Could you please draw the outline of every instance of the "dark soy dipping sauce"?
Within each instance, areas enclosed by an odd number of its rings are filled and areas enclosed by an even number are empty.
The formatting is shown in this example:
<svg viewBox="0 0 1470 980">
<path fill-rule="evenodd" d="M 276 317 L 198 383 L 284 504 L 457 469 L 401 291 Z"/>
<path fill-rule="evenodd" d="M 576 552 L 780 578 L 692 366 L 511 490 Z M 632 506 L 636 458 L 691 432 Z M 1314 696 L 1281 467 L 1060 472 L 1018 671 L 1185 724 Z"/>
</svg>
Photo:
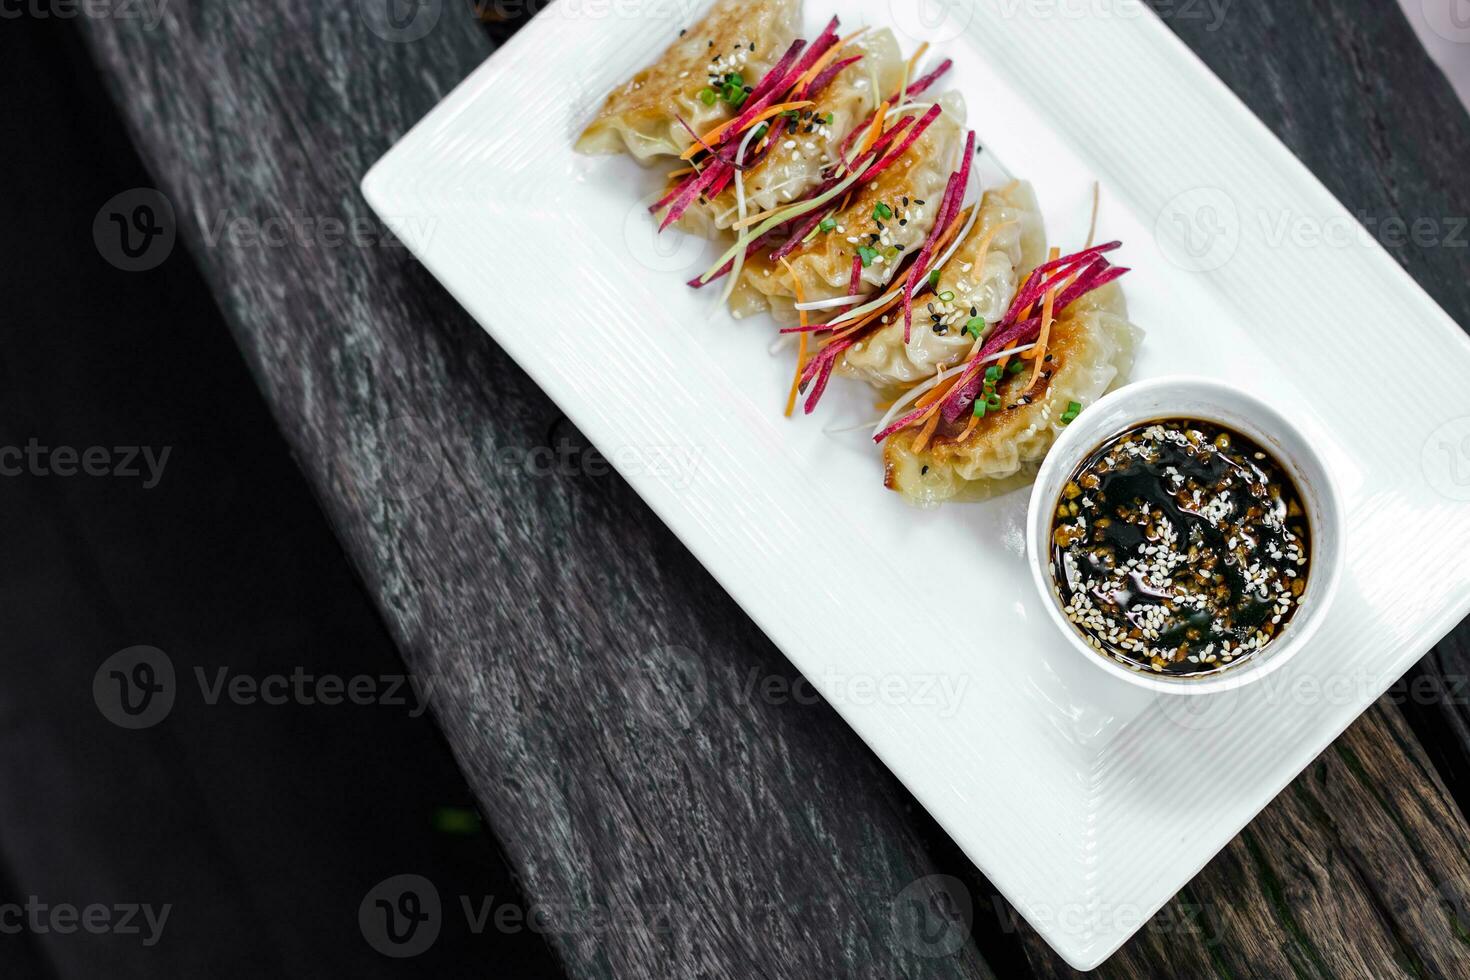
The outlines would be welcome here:
<svg viewBox="0 0 1470 980">
<path fill-rule="evenodd" d="M 1217 423 L 1180 417 L 1142 423 L 1105 442 L 1078 465 L 1059 497 L 1053 519 L 1050 561 L 1052 578 L 1067 617 L 1092 648 L 1135 669 L 1170 676 L 1197 676 L 1219 672 L 1256 655 L 1285 629 L 1300 603 L 1308 578 L 1310 531 L 1300 492 L 1280 463 L 1254 440 Z"/>
</svg>

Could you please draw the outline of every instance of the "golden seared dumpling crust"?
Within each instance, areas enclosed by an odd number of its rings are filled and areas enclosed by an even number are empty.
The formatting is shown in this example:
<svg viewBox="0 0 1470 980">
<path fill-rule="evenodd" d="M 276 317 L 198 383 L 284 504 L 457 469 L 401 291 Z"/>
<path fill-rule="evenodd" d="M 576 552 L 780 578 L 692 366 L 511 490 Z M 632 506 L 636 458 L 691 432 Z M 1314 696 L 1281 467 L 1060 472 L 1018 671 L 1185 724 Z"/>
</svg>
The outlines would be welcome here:
<svg viewBox="0 0 1470 980">
<path fill-rule="evenodd" d="M 838 372 L 885 389 L 913 383 L 933 375 L 939 368 L 956 364 L 968 354 L 975 340 L 965 327 L 975 315 L 992 325 L 1004 315 L 1024 277 L 1045 259 L 1045 226 L 1033 190 L 1028 183 L 1017 181 L 983 193 L 976 223 L 959 248 L 940 271 L 939 289 L 915 303 L 913 325 L 905 342 L 902 315 L 891 316 L 891 322 L 849 349 L 839 364 Z M 953 301 L 940 302 L 938 294 L 954 293 Z"/>
<path fill-rule="evenodd" d="M 949 92 L 940 101 L 943 112 L 901 158 L 854 194 L 847 207 L 834 216 L 837 226 L 786 257 L 802 284 L 802 295 L 808 300 L 832 298 L 848 293 L 853 261 L 860 246 L 887 247 L 903 246 L 903 251 L 917 251 L 932 230 L 947 182 L 954 171 L 964 142 L 965 105 L 959 93 Z M 763 298 L 779 322 L 795 322 L 794 287 L 790 273 L 763 253 L 746 261 L 740 284 Z M 880 254 L 862 272 L 862 281 L 869 290 L 888 285 L 903 255 L 890 259 Z M 871 236 L 880 234 L 873 216 L 880 201 L 894 213 L 892 219 L 883 222 L 886 236 L 877 244 Z M 758 306 L 754 296 L 742 292 L 741 313 L 753 312 Z"/>
<path fill-rule="evenodd" d="M 947 501 L 984 499 L 1026 485 L 1066 424 L 1061 419 L 1071 401 L 1086 408 L 1129 373 L 1142 332 L 1127 320 L 1121 293 L 1114 284 L 1078 301 L 1052 328 L 1045 376 L 1028 392 L 1030 369 L 1004 379 L 996 386 L 1005 409 L 987 414 L 963 442 L 956 439 L 960 425 L 947 433 L 942 429 L 920 453 L 912 450 L 919 431 L 911 428 L 897 433 L 885 442 L 885 484 L 916 505 L 927 508 Z"/>
<path fill-rule="evenodd" d="M 825 169 L 839 163 L 841 145 L 846 136 L 873 113 L 879 102 L 895 93 L 902 80 L 904 63 L 897 39 L 885 28 L 859 36 L 832 56 L 832 64 L 858 55 L 863 59 L 843 69 L 814 101 L 815 105 L 804 108 L 764 158 L 741 176 L 749 215 L 762 213 L 800 198 L 819 185 Z M 738 202 L 734 181 L 711 202 L 702 202 L 696 206 L 716 228 L 727 229 L 739 219 Z"/>
<path fill-rule="evenodd" d="M 575 144 L 582 153 L 630 153 L 644 163 L 665 155 L 679 156 L 694 140 L 679 122 L 680 116 L 701 135 L 731 116 L 729 105 L 718 98 L 710 106 L 699 97 L 702 90 L 709 86 L 711 77 L 737 71 L 751 86 L 779 60 L 799 34 L 801 18 L 801 0 L 718 0 L 702 20 L 687 29 L 657 60 L 609 95 L 600 111 Z"/>
</svg>

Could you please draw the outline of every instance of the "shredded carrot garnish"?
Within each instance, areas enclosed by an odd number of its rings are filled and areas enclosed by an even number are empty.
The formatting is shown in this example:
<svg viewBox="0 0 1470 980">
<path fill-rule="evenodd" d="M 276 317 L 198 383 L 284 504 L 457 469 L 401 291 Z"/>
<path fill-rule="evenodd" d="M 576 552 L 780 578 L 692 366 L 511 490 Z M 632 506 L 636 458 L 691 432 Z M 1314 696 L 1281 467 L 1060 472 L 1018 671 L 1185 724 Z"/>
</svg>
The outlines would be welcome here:
<svg viewBox="0 0 1470 980">
<path fill-rule="evenodd" d="M 667 176 L 670 178 L 674 178 L 681 177 L 698 172 L 698 167 L 690 166 L 670 172 Z"/>
<path fill-rule="evenodd" d="M 940 414 L 936 409 L 930 415 L 912 444 L 912 451 L 916 453 L 924 451 L 933 436 L 940 418 Z"/>
<path fill-rule="evenodd" d="M 808 332 L 802 332 L 799 336 L 799 343 L 797 363 L 784 412 L 785 417 L 790 418 L 793 414 L 799 390 L 800 379 L 805 369 L 808 339 Z M 782 257 L 780 261 L 792 277 L 795 296 L 798 304 L 805 303 L 800 279 L 786 258 Z M 808 326 L 808 311 L 799 309 L 799 320 L 802 327 Z"/>
<path fill-rule="evenodd" d="M 739 130 L 743 132 L 782 112 L 794 110 L 810 106 L 815 104 L 807 99 L 773 105 L 758 113 Z M 731 119 L 715 127 L 702 137 L 702 141 L 693 144 L 681 154 L 680 159 L 689 160 L 703 150 L 705 144 L 712 145 L 738 120 Z"/>
<path fill-rule="evenodd" d="M 853 157 L 854 160 L 860 159 L 877 140 L 882 134 L 885 120 L 892 103 L 885 101 L 879 107 L 874 116 L 873 123 L 864 137 Z"/>
<path fill-rule="evenodd" d="M 848 337 L 863 329 L 900 304 L 902 300 L 902 289 L 900 289 L 882 306 L 869 312 L 858 319 L 838 325 L 834 334 L 834 340 Z M 949 246 L 968 220 L 968 212 L 962 212 L 939 241 L 934 250 L 936 254 L 942 254 Z"/>
<path fill-rule="evenodd" d="M 840 39 L 801 76 L 792 87 L 792 91 L 804 94 L 807 86 L 833 62 L 844 47 L 866 32 L 870 28 L 864 27 Z"/>
<path fill-rule="evenodd" d="M 1035 347 L 1026 354 L 1033 359 L 1033 370 L 1025 390 L 1030 391 L 1036 384 L 1040 377 L 1044 364 L 1049 337 L 1054 315 L 1054 305 L 1058 289 L 1055 287 L 1047 292 L 1044 299 L 1040 332 Z"/>
<path fill-rule="evenodd" d="M 955 441 L 958 443 L 963 443 L 971 436 L 977 427 L 980 421 L 980 417 L 972 414 L 970 420 L 964 429 Z"/>
</svg>

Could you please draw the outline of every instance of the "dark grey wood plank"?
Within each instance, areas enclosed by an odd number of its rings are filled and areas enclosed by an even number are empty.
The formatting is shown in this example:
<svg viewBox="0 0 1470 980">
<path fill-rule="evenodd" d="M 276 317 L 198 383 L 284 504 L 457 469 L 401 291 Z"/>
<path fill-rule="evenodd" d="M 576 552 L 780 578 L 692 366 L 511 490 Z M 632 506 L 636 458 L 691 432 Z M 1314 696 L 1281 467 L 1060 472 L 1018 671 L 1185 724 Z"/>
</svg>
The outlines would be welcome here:
<svg viewBox="0 0 1470 980">
<path fill-rule="evenodd" d="M 1394 706 L 1381 700 L 1319 758 L 1125 947 L 1091 976 L 1117 978 L 1222 976 L 1227 977 L 1455 977 L 1470 974 L 1470 934 L 1466 930 L 1470 885 L 1466 849 L 1470 836 L 1454 802 Z M 1026 939 L 1038 976 L 1077 977 L 1032 933 Z"/>
<path fill-rule="evenodd" d="M 371 217 L 355 186 L 368 165 L 490 51 L 484 35 L 457 6 L 421 41 L 391 44 L 373 33 L 354 4 L 331 7 L 281 2 L 168 6 L 162 30 L 111 20 L 86 25 L 144 152 L 181 215 L 182 236 L 206 270 L 265 393 L 413 668 L 434 687 L 434 710 L 533 900 L 548 909 L 552 939 L 574 976 L 992 976 L 975 946 L 932 960 L 918 920 L 895 897 L 934 869 L 906 812 L 911 802 L 828 708 L 750 694 L 766 678 L 792 682 L 787 663 L 620 479 L 584 475 L 581 456 L 546 473 L 505 461 L 579 437 L 558 424 L 559 413 L 401 249 L 210 245 L 206 235 L 222 214 L 260 221 L 292 213 L 349 221 Z"/>
<path fill-rule="evenodd" d="M 587 474 L 583 445 L 536 390 L 399 249 L 211 245 L 206 234 L 223 211 L 260 220 L 298 210 L 317 217 L 367 219 L 354 182 L 365 168 L 488 50 L 468 19 L 446 6 L 430 34 L 411 43 L 387 43 L 369 29 L 356 4 L 309 11 L 277 1 L 241 7 L 212 2 L 165 14 L 165 31 L 110 20 L 88 23 L 88 33 L 148 158 L 182 218 L 181 234 L 211 275 L 234 331 L 306 471 L 413 666 L 442 692 L 434 710 L 533 897 L 577 909 L 600 908 L 611 926 L 561 930 L 553 938 L 574 976 L 985 976 L 990 971 L 973 943 L 944 956 L 913 911 L 911 883 L 943 870 L 964 880 L 985 920 L 985 886 L 827 708 L 759 694 L 761 677 L 792 678 L 789 666 L 617 478 Z M 1399 897 L 1422 887 L 1428 861 L 1447 879 L 1470 878 L 1457 844 L 1466 829 L 1410 734 L 1390 714 L 1361 730 L 1369 778 L 1336 778 L 1331 792 L 1288 792 L 1272 806 L 1283 815 L 1235 843 L 1175 903 L 1216 911 L 1214 931 L 1148 930 L 1117 960 L 1117 975 L 1148 975 L 1151 969 L 1257 976 L 1316 962 L 1297 948 L 1334 949 L 1340 963 L 1444 963 L 1453 942 L 1434 915 L 1367 915 L 1382 900 L 1372 874 L 1341 874 L 1324 887 L 1299 863 L 1304 853 L 1329 867 L 1415 868 L 1394 882 Z M 1274 81 L 1259 109 L 1270 122 L 1320 119 L 1319 131 L 1337 124 L 1356 85 L 1392 93 L 1419 81 L 1424 59 L 1395 36 L 1368 68 L 1315 54 L 1298 90 L 1298 44 L 1271 46 L 1283 31 L 1352 36 L 1384 20 L 1362 3 L 1344 13 L 1309 0 L 1289 0 L 1266 11 L 1231 8 L 1219 29 L 1187 37 L 1203 54 Z M 1328 142 L 1301 122 L 1302 146 L 1324 152 L 1314 166 L 1366 172 L 1361 187 L 1390 179 L 1396 192 L 1375 201 L 1402 210 L 1446 168 L 1389 154 L 1386 176 L 1357 148 L 1384 137 L 1351 129 Z M 1404 811 L 1398 791 L 1414 799 L 1413 850 L 1403 835 L 1328 833 L 1334 822 Z M 515 462 L 564 438 L 577 448 L 553 473 L 533 472 Z M 1446 159 L 1464 158 L 1470 135 L 1439 117 L 1432 132 Z M 1024 926 L 1015 928 L 1037 973 L 1063 973 L 1054 956 Z M 987 957 L 1006 963 L 1002 928 L 977 920 Z M 1448 289 L 1441 254 L 1404 258 Z M 1432 131 L 1416 115 L 1414 140 Z"/>
</svg>

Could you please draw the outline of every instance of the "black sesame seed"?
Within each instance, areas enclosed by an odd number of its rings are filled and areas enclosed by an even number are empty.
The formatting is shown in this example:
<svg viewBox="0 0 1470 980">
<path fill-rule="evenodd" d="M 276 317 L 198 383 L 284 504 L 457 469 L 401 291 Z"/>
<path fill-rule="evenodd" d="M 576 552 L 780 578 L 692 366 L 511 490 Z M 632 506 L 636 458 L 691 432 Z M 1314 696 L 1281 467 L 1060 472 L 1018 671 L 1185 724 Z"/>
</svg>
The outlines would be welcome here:
<svg viewBox="0 0 1470 980">
<path fill-rule="evenodd" d="M 921 475 L 927 475 L 929 468 L 926 464 L 921 469 Z"/>
<path fill-rule="evenodd" d="M 925 201 L 921 199 L 914 201 L 914 203 L 920 206 L 925 205 Z"/>
<path fill-rule="evenodd" d="M 902 197 L 902 203 L 906 208 L 910 202 L 908 196 Z"/>
<path fill-rule="evenodd" d="M 682 37 L 686 35 L 687 33 L 687 28 L 685 29 L 681 29 L 678 36 Z"/>
<path fill-rule="evenodd" d="M 908 219 L 904 218 L 899 221 L 900 226 L 906 226 L 908 222 Z"/>
</svg>

